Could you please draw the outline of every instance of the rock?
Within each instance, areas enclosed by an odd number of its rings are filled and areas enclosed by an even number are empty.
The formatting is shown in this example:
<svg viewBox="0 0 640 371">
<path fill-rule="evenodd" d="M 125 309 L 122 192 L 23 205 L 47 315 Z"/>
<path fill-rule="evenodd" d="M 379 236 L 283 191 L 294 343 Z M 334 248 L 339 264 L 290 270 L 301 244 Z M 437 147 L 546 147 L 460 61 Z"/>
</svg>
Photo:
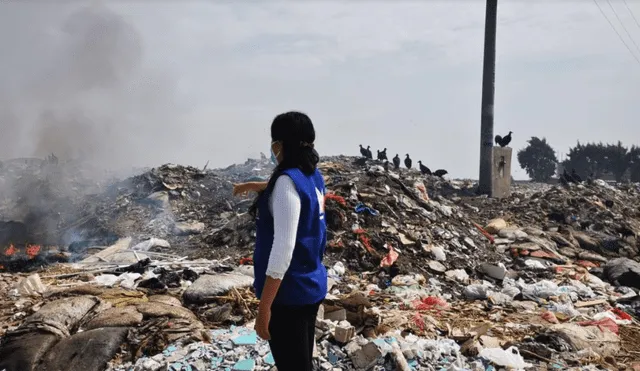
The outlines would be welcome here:
<svg viewBox="0 0 640 371">
<path fill-rule="evenodd" d="M 507 227 L 507 224 L 505 220 L 501 218 L 497 218 L 492 220 L 484 227 L 485 231 L 489 233 L 494 235 L 499 233 L 499 231 Z"/>
<path fill-rule="evenodd" d="M 190 235 L 199 234 L 203 232 L 205 228 L 205 224 L 201 222 L 179 222 L 175 223 L 172 229 L 174 234 L 179 235 Z"/>
<path fill-rule="evenodd" d="M 359 349 L 351 354 L 350 353 L 350 358 L 356 368 L 362 370 L 367 370 L 374 366 L 383 355 L 383 354 L 377 345 L 373 342 L 369 342 Z"/>
<path fill-rule="evenodd" d="M 103 370 L 107 364 L 115 355 L 120 348 L 121 344 L 125 341 L 128 330 L 127 328 L 101 328 L 78 333 L 69 338 L 62 340 L 54 346 L 44 359 L 43 364 L 40 369 L 43 371 L 74 371 Z"/>
<path fill-rule="evenodd" d="M 433 257 L 436 261 L 446 261 L 446 254 L 444 249 L 440 246 L 434 245 L 435 246 L 431 246 L 429 250 Z"/>
<path fill-rule="evenodd" d="M 334 337 L 337 342 L 344 344 L 348 343 L 355 335 L 355 327 L 349 324 L 349 322 L 343 321 L 337 325 L 334 331 Z"/>
<path fill-rule="evenodd" d="M 331 312 L 325 312 L 324 315 L 324 319 L 329 320 L 336 322 L 338 322 L 343 321 L 347 319 L 347 314 L 345 309 L 338 309 L 338 310 Z"/>
<path fill-rule="evenodd" d="M 506 268 L 500 266 L 487 263 L 483 263 L 480 267 L 480 271 L 488 276 L 498 280 L 502 280 L 505 276 L 507 272 Z"/>
<path fill-rule="evenodd" d="M 429 268 L 434 271 L 439 273 L 443 273 L 446 271 L 446 267 L 441 263 L 437 261 L 433 260 L 428 263 Z"/>
<path fill-rule="evenodd" d="M 470 278 L 464 269 L 457 269 L 455 270 L 450 270 L 445 272 L 445 276 L 449 278 L 454 279 L 460 282 L 465 282 Z"/>
<path fill-rule="evenodd" d="M 233 288 L 238 288 L 251 286 L 253 283 L 253 278 L 243 274 L 235 273 L 224 273 L 226 274 L 210 275 L 202 275 L 191 285 L 186 289 L 183 295 L 183 301 L 190 303 L 207 303 L 213 301 L 215 297 L 226 293 Z"/>
</svg>

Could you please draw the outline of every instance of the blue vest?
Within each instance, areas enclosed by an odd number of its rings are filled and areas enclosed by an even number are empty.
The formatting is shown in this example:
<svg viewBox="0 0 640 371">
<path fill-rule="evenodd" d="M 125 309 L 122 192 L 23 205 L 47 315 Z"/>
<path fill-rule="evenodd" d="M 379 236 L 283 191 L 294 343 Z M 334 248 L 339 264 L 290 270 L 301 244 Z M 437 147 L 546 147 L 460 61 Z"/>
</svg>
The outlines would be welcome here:
<svg viewBox="0 0 640 371">
<path fill-rule="evenodd" d="M 317 169 L 314 174 L 308 176 L 298 169 L 286 169 L 281 176 L 289 176 L 295 185 L 301 200 L 301 210 L 297 232 L 296 243 L 290 266 L 283 279 L 273 304 L 288 305 L 301 305 L 314 304 L 321 301 L 325 298 L 327 290 L 327 273 L 322 261 L 326 245 L 326 224 L 323 205 L 320 205 L 318 193 L 324 198 L 325 188 L 323 177 Z M 274 238 L 274 220 L 269 208 L 270 189 L 267 189 L 260 197 L 258 203 L 256 247 L 254 253 L 254 273 L 255 277 L 254 286 L 256 295 L 260 300 L 266 277 L 266 272 Z"/>
</svg>

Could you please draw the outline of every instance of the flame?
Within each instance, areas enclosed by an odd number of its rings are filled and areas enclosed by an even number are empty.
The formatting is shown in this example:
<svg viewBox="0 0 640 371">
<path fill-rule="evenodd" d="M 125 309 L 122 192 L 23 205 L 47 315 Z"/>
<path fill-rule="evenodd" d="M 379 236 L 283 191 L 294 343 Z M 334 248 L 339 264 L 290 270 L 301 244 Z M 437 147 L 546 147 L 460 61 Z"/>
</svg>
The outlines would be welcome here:
<svg viewBox="0 0 640 371">
<path fill-rule="evenodd" d="M 41 246 L 39 245 L 27 245 L 26 248 L 26 255 L 31 259 L 35 258 L 39 253 L 41 249 Z"/>
<path fill-rule="evenodd" d="M 5 249 L 4 253 L 6 256 L 10 256 L 14 254 L 18 251 L 14 246 L 15 245 L 11 244 Z"/>
</svg>

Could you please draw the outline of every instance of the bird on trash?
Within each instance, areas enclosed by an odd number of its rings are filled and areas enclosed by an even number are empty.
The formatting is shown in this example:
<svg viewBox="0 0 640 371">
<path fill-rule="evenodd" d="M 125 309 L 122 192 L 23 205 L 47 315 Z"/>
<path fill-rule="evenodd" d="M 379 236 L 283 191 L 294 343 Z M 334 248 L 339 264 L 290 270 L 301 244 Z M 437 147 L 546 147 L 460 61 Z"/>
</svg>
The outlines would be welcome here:
<svg viewBox="0 0 640 371">
<path fill-rule="evenodd" d="M 438 177 L 443 178 L 444 175 L 448 174 L 448 171 L 444 169 L 437 169 L 433 174 Z"/>
<path fill-rule="evenodd" d="M 383 164 L 383 167 L 386 173 L 387 172 L 389 171 L 389 161 L 387 160 L 385 160 Z"/>
<path fill-rule="evenodd" d="M 369 159 L 370 159 L 374 158 L 372 156 L 372 152 L 369 145 L 368 147 L 367 145 L 366 152 L 367 150 L 367 155 L 365 156 Z"/>
<path fill-rule="evenodd" d="M 367 150 L 361 145 L 363 144 L 358 145 L 360 146 L 360 152 L 362 156 L 366 158 L 367 156 L 368 158 L 368 155 Z"/>
<path fill-rule="evenodd" d="M 386 152 L 387 151 L 387 147 L 386 149 L 385 147 L 383 151 L 379 151 L 379 149 L 377 155 L 378 160 L 382 161 L 387 160 L 388 160 Z"/>
<path fill-rule="evenodd" d="M 582 182 L 582 178 L 578 175 L 575 169 L 572 169 L 571 176 L 573 179 L 575 183 L 580 183 Z"/>
<path fill-rule="evenodd" d="M 393 159 L 394 168 L 397 169 L 395 170 L 399 169 L 401 161 L 398 154 L 397 153 Z"/>
<path fill-rule="evenodd" d="M 512 131 L 508 131 L 510 132 L 505 136 L 503 137 L 499 135 L 496 135 L 494 139 L 495 139 L 496 144 L 500 146 L 501 147 L 505 147 L 511 142 L 512 138 Z"/>
<path fill-rule="evenodd" d="M 576 181 L 573 176 L 566 171 L 566 169 L 565 169 L 560 177 L 560 180 L 563 185 L 568 185 L 568 183 L 576 183 Z"/>
<path fill-rule="evenodd" d="M 432 175 L 432 173 L 430 169 L 426 166 L 422 164 L 421 160 L 419 161 L 418 161 L 421 173 L 427 175 Z"/>
<path fill-rule="evenodd" d="M 405 157 L 404 163 L 407 169 L 411 169 L 412 165 L 412 161 L 408 154 L 406 154 L 406 159 Z"/>
</svg>

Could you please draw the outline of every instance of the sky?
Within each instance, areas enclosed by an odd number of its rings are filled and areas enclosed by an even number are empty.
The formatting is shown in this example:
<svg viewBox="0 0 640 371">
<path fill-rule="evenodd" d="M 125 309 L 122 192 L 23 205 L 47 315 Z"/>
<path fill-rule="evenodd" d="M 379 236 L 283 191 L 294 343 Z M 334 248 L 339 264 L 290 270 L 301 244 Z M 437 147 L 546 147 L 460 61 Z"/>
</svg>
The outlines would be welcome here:
<svg viewBox="0 0 640 371">
<path fill-rule="evenodd" d="M 313 119 L 317 134 L 316 148 L 323 155 L 359 155 L 358 144 L 387 149 L 390 156 L 409 153 L 414 161 L 421 160 L 433 170 L 445 167 L 453 178 L 478 178 L 484 22 L 484 0 L 416 1 L 282 1 L 118 1 L 0 2 L 0 158 L 45 156 L 52 152 L 61 157 L 79 156 L 106 167 L 156 166 L 168 162 L 198 166 L 223 167 L 269 151 L 269 126 L 274 116 L 289 109 L 303 111 Z M 515 151 L 524 147 L 531 136 L 544 137 L 562 155 L 579 140 L 640 144 L 640 24 L 640 2 L 615 0 L 596 0 L 638 59 L 633 58 L 593 1 L 548 1 L 500 0 L 498 11 L 495 122 L 495 135 L 513 131 L 513 176 L 519 180 L 527 177 L 517 164 Z"/>
</svg>

